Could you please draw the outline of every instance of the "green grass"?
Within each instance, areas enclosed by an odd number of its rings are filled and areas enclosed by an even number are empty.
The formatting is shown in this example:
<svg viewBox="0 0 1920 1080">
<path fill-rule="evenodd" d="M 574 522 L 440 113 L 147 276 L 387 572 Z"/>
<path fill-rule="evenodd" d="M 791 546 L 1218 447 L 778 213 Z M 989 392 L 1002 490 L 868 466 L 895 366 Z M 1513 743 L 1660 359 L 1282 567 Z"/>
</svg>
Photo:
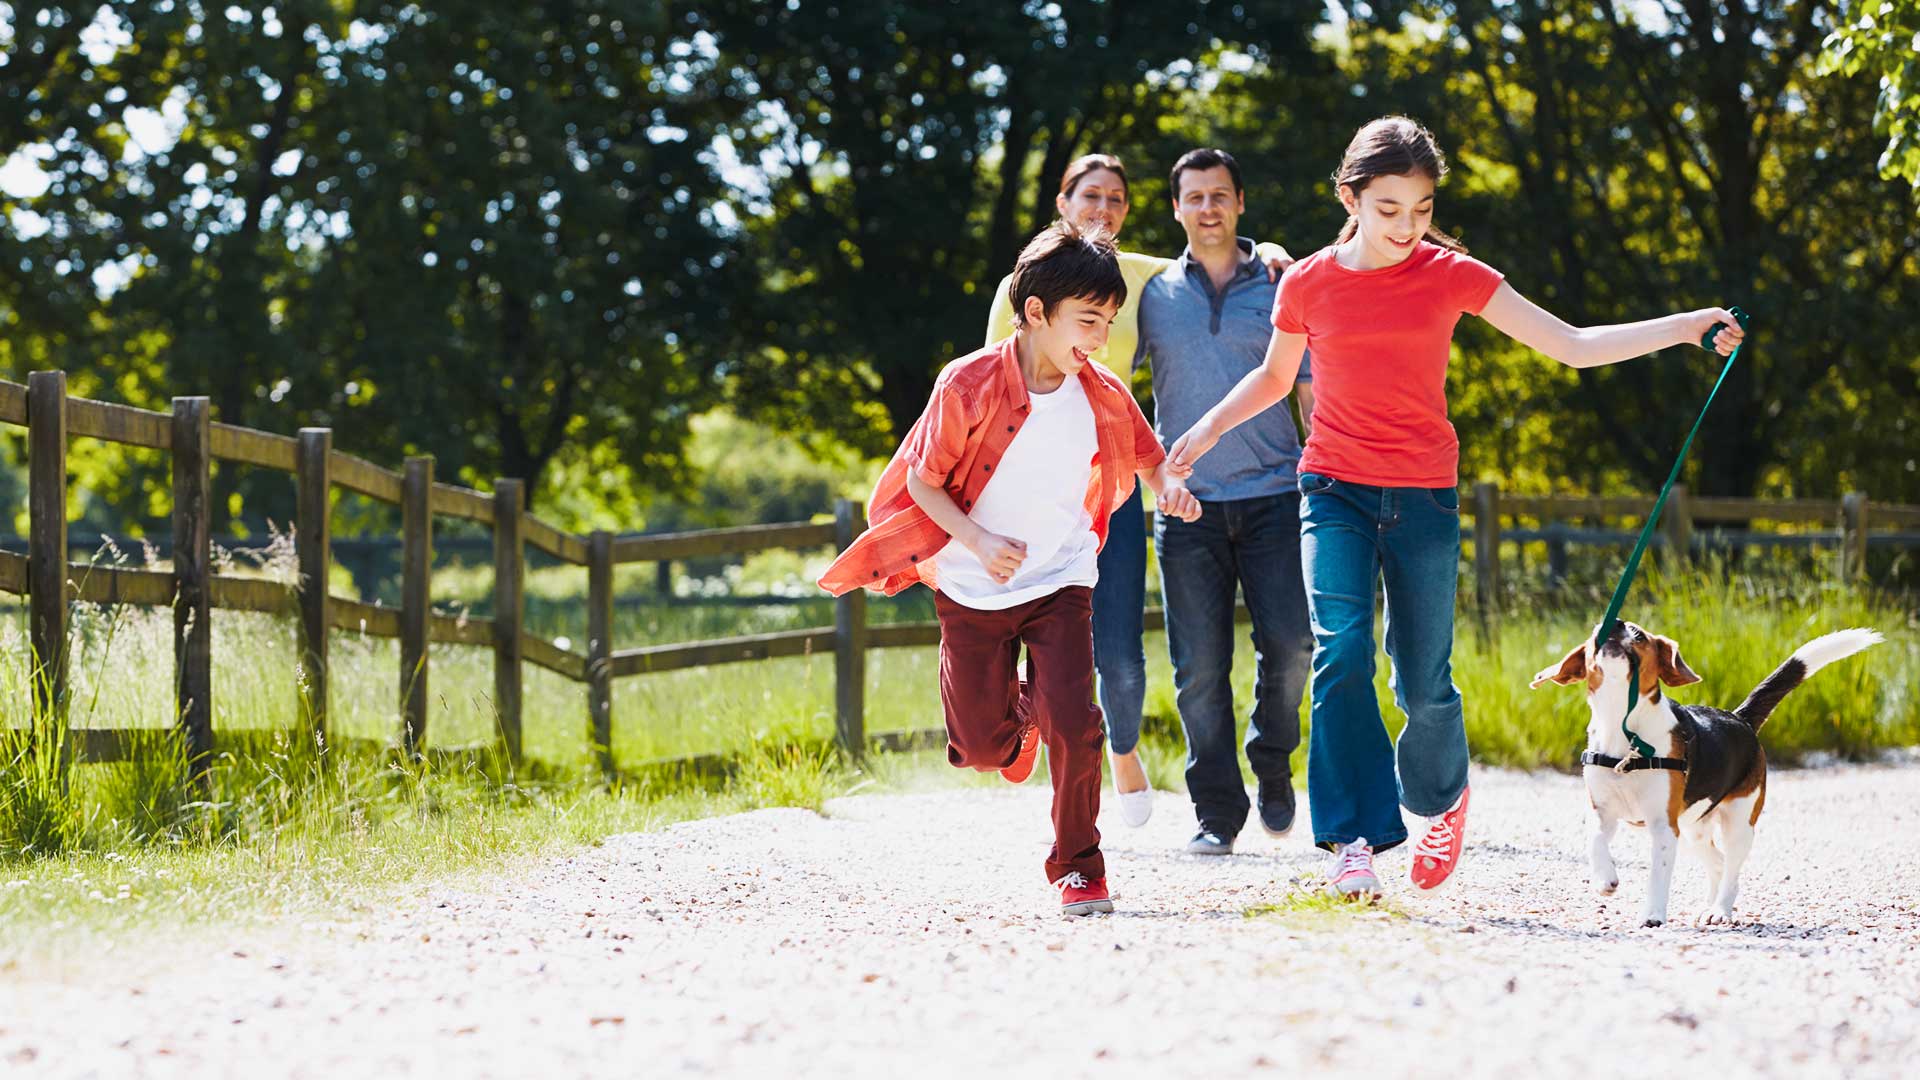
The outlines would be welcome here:
<svg viewBox="0 0 1920 1080">
<path fill-rule="evenodd" d="M 1295 928 L 1319 930 L 1334 929 L 1355 919 L 1408 919 L 1409 915 L 1385 898 L 1373 897 L 1363 901 L 1337 896 L 1320 887 L 1297 885 L 1278 900 L 1245 908 L 1241 914 L 1248 919 L 1275 919 Z"/>
<path fill-rule="evenodd" d="M 397 737 L 398 659 L 396 643 L 346 631 L 333 637 L 332 730 L 358 738 L 317 753 L 303 730 L 294 673 L 295 629 L 289 620 L 232 611 L 214 613 L 214 722 L 223 750 L 202 790 L 183 785 L 185 766 L 164 734 L 174 711 L 170 612 L 77 606 L 71 642 L 72 723 L 81 727 L 152 729 L 151 751 L 128 763 L 67 765 L 45 723 L 34 738 L 23 610 L 0 611 L 0 804 L 0 960 L 72 953 L 158 925 L 227 926 L 390 903 L 427 881 L 458 877 L 682 818 L 768 806 L 820 807 L 847 791 L 998 782 L 946 768 L 939 752 L 876 757 L 856 767 L 833 754 L 833 658 L 802 657 L 625 679 L 615 684 L 613 749 L 624 779 L 609 791 L 592 768 L 584 687 L 528 666 L 524 742 L 531 761 L 514 774 L 495 755 L 436 756 L 410 765 L 379 745 Z M 1680 691 L 1681 700 L 1730 706 L 1805 639 L 1852 624 L 1880 628 L 1889 642 L 1822 672 L 1785 702 L 1763 735 L 1772 758 L 1789 763 L 1816 752 L 1863 760 L 1885 747 L 1920 744 L 1920 705 L 1909 673 L 1920 666 L 1920 621 L 1908 600 L 1789 574 L 1737 574 L 1710 567 L 1669 578 L 1651 570 L 1636 587 L 1626 617 L 1677 639 L 1704 682 Z M 1598 582 L 1516 604 L 1483 629 L 1463 612 L 1454 657 L 1473 752 L 1481 763 L 1568 768 L 1582 743 L 1587 710 L 1577 689 L 1527 690 L 1529 678 L 1589 633 L 1606 599 Z M 494 730 L 490 649 L 436 645 L 431 653 L 429 750 L 487 743 Z M 622 608 L 621 648 L 680 635 L 741 633 L 825 619 L 826 605 L 693 605 Z M 939 726 L 935 649 L 870 652 L 866 686 L 869 732 Z M 1179 790 L 1184 759 L 1163 635 L 1148 637 L 1149 688 L 1142 754 L 1156 787 Z M 1233 677 L 1239 713 L 1251 703 L 1252 649 L 1242 636 Z M 719 775 L 650 762 L 716 752 L 732 761 Z M 546 632 L 567 630 L 567 596 L 553 578 Z M 1380 657 L 1378 694 L 1390 729 L 1400 727 Z M 893 617 L 919 617 L 912 599 L 888 609 Z"/>
</svg>

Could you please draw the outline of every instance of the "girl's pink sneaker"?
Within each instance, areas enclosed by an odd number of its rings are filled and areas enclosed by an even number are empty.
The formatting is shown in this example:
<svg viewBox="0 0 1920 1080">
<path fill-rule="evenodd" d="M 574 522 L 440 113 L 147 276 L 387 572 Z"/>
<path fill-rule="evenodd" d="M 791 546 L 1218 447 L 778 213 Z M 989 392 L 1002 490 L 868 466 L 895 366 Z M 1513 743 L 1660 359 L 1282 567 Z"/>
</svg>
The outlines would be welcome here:
<svg viewBox="0 0 1920 1080">
<path fill-rule="evenodd" d="M 1381 894 L 1381 886 L 1372 864 L 1373 849 L 1363 837 L 1341 846 L 1333 852 L 1333 864 L 1327 889 L 1335 895 L 1344 898 L 1361 898 L 1370 899 Z"/>
</svg>

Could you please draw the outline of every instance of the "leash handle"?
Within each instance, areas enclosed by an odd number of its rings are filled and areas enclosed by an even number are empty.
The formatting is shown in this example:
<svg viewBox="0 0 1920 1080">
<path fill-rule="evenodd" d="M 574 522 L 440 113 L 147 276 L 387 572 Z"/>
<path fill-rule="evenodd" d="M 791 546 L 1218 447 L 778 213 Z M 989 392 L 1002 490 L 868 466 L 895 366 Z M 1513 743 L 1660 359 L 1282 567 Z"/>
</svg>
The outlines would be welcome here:
<svg viewBox="0 0 1920 1080">
<path fill-rule="evenodd" d="M 1720 330 L 1728 328 L 1725 323 L 1717 323 L 1703 335 L 1700 343 L 1703 348 L 1713 352 L 1713 340 Z M 1750 317 L 1741 307 L 1735 306 L 1728 309 L 1735 318 L 1743 331 L 1749 327 Z"/>
<path fill-rule="evenodd" d="M 1613 631 L 1626 596 L 1671 490 L 1677 479 L 1706 414 L 1740 356 L 1744 346 L 1744 341 L 1728 358 L 1684 443 L 1644 525 L 1597 630 L 1593 645 L 1598 648 Z M 1744 331 L 1749 326 L 1750 316 L 1737 306 L 1729 308 Z M 1717 324 L 1702 337 L 1702 347 L 1712 350 L 1712 338 L 1726 324 Z"/>
</svg>

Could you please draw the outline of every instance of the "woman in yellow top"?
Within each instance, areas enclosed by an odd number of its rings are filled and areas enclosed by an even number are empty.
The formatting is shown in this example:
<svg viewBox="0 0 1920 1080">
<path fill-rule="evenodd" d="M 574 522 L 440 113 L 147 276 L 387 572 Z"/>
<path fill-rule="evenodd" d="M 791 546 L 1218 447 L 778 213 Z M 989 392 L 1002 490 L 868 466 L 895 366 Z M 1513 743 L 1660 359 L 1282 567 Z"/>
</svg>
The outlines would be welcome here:
<svg viewBox="0 0 1920 1080">
<path fill-rule="evenodd" d="M 1141 493 L 1137 484 L 1130 498 L 1110 516 L 1106 543 L 1100 554 L 1093 603 L 1093 627 L 1097 693 L 1107 727 L 1109 756 L 1122 820 L 1130 826 L 1143 826 L 1152 814 L 1152 790 L 1137 754 L 1145 691 L 1144 626 L 1146 531 Z M 1130 208 L 1130 191 L 1123 163 L 1112 155 L 1090 154 L 1073 161 L 1063 174 L 1055 205 L 1058 213 L 1083 228 L 1098 225 L 1117 238 Z M 1138 300 L 1146 282 L 1176 261 L 1123 250 L 1118 256 L 1128 296 L 1110 325 L 1107 343 L 1091 358 L 1130 382 L 1138 345 Z M 986 342 L 1004 339 L 1015 331 L 1008 277 L 994 291 Z M 1292 260 L 1283 247 L 1262 243 L 1255 249 L 1275 278 Z"/>
</svg>

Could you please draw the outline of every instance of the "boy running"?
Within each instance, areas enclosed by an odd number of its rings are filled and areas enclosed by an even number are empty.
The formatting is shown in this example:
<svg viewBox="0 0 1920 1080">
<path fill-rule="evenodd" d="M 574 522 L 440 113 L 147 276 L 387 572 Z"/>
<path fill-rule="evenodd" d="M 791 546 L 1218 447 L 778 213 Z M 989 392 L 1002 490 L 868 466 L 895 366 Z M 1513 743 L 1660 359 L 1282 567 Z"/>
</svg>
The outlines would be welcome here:
<svg viewBox="0 0 1920 1080">
<path fill-rule="evenodd" d="M 1164 513 L 1189 521 L 1199 517 L 1198 501 L 1166 469 L 1164 452 L 1124 383 L 1088 358 L 1106 342 L 1109 324 L 1128 295 L 1114 246 L 1107 237 L 1060 221 L 1030 241 L 1017 262 L 1009 287 L 1017 321 L 1014 335 L 949 364 L 937 381 L 928 405 L 880 477 L 869 504 L 870 529 L 829 567 L 819 584 L 835 595 L 863 586 L 892 595 L 920 581 L 934 588 L 941 631 L 940 686 L 952 766 L 999 772 L 1015 784 L 1031 775 L 1041 738 L 1049 747 L 1055 841 L 1044 866 L 1069 917 L 1113 910 L 1095 821 L 1100 799 L 1102 733 L 1100 708 L 1093 703 L 1092 594 L 1109 515 L 1132 493 L 1136 475 L 1154 490 Z M 1026 646 L 1026 675 L 1017 669 L 1021 644 Z"/>
</svg>

